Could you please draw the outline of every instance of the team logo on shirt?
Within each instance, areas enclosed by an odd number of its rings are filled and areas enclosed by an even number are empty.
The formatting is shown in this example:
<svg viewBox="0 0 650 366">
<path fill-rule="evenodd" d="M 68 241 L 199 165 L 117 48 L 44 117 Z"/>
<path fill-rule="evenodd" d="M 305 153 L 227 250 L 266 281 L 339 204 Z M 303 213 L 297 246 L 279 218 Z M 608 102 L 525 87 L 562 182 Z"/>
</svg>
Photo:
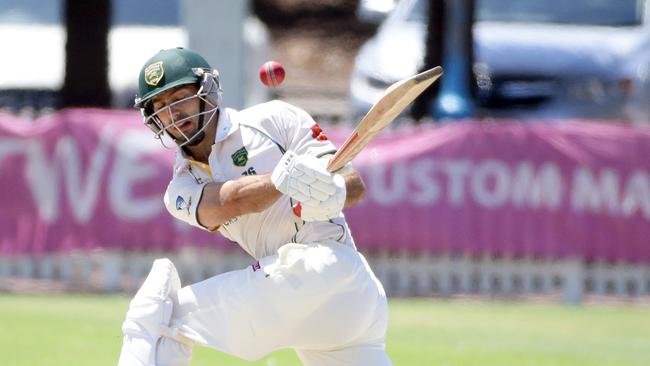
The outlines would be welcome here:
<svg viewBox="0 0 650 366">
<path fill-rule="evenodd" d="M 175 205 L 177 210 L 187 210 L 189 215 L 190 212 L 189 209 L 190 209 L 191 201 L 191 196 L 187 203 L 183 197 L 179 195 L 176 200 L 176 201 Z"/>
<path fill-rule="evenodd" d="M 157 86 L 160 81 L 164 75 L 163 61 L 158 62 L 154 63 L 147 66 L 144 71 L 144 81 L 149 85 L 153 86 Z"/>
<path fill-rule="evenodd" d="M 245 166 L 248 160 L 248 153 L 245 147 L 242 147 L 233 154 L 231 156 L 233 161 L 233 165 L 241 167 Z"/>
</svg>

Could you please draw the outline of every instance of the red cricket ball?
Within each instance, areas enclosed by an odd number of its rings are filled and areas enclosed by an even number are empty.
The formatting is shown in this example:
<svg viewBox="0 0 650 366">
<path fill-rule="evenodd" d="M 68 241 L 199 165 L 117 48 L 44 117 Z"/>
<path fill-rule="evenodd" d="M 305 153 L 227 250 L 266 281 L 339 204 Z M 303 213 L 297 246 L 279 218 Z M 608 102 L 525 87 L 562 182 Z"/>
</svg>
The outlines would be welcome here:
<svg viewBox="0 0 650 366">
<path fill-rule="evenodd" d="M 259 71 L 260 81 L 261 79 L 262 83 L 268 87 L 277 87 L 282 83 L 285 78 L 285 71 L 283 67 L 279 62 L 273 61 L 268 61 L 262 65 Z"/>
</svg>

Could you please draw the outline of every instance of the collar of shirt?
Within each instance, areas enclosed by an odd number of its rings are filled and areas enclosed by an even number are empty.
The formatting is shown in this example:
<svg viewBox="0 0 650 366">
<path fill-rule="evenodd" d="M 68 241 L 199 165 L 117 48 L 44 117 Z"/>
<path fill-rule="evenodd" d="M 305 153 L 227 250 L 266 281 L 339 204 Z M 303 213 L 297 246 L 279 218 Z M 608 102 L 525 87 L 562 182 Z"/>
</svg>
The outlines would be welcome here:
<svg viewBox="0 0 650 366">
<path fill-rule="evenodd" d="M 233 109 L 228 108 L 220 109 L 219 117 L 217 124 L 217 130 L 215 138 L 215 144 L 223 141 L 235 131 L 236 131 L 239 126 L 237 119 L 237 111 Z M 186 154 L 182 148 L 178 148 L 177 151 L 181 155 L 183 159 L 193 160 L 190 156 Z"/>
<path fill-rule="evenodd" d="M 237 119 L 237 111 L 229 108 L 224 108 L 219 114 L 219 118 L 217 127 L 217 131 L 215 139 L 215 144 L 224 140 L 234 132 L 239 126 Z"/>
</svg>

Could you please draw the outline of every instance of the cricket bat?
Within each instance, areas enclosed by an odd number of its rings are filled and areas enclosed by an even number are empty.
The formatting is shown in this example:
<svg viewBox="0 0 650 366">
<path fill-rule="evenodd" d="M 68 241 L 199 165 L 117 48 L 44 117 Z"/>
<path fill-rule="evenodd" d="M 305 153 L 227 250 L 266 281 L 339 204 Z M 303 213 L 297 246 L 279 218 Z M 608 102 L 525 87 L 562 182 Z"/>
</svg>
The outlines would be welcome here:
<svg viewBox="0 0 650 366">
<path fill-rule="evenodd" d="M 396 82 L 388 87 L 381 98 L 376 102 L 362 119 L 352 133 L 338 150 L 327 166 L 328 172 L 334 172 L 340 169 L 353 159 L 411 103 L 443 74 L 443 68 L 438 66 L 411 77 Z M 296 216 L 301 217 L 301 206 L 299 202 L 293 207 L 293 211 Z"/>
<path fill-rule="evenodd" d="M 396 82 L 388 87 L 381 98 L 376 102 L 362 119 L 352 133 L 338 150 L 327 166 L 328 172 L 334 172 L 338 170 L 357 156 L 363 148 L 367 145 L 401 113 L 411 103 L 443 74 L 442 68 L 438 66 L 408 78 Z"/>
</svg>

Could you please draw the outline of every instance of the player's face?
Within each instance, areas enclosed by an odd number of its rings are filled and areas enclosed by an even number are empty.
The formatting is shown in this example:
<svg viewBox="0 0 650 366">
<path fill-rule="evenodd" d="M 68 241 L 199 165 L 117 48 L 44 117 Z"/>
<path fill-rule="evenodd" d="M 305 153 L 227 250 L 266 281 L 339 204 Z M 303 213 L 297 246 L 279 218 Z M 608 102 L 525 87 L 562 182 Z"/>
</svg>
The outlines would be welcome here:
<svg viewBox="0 0 650 366">
<path fill-rule="evenodd" d="M 196 85 L 186 85 L 172 89 L 155 96 L 152 100 L 152 105 L 154 110 L 168 132 L 177 140 L 184 141 L 192 137 L 199 130 L 197 113 L 199 112 L 200 103 L 200 99 L 196 97 L 198 89 Z"/>
</svg>

